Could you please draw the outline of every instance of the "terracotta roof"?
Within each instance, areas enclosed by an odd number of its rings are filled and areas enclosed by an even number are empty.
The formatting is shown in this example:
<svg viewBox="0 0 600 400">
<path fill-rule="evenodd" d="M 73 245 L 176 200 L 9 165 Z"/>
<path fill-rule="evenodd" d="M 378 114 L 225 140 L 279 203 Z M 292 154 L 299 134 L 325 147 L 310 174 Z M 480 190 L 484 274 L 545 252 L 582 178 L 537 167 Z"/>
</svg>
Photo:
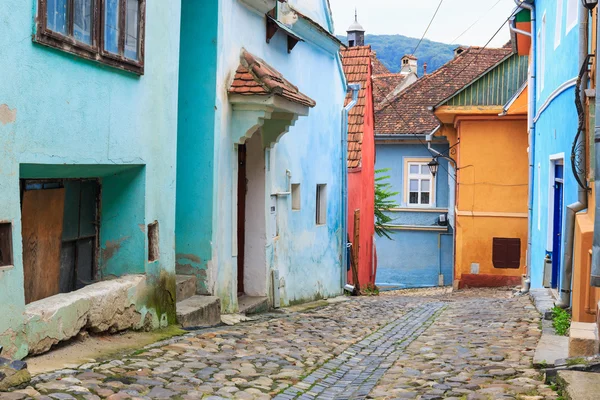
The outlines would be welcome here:
<svg viewBox="0 0 600 400">
<path fill-rule="evenodd" d="M 356 168 L 361 165 L 362 155 L 362 147 L 364 132 L 365 113 L 374 111 L 366 109 L 368 91 L 367 88 L 370 78 L 371 68 L 371 50 L 370 46 L 359 46 L 341 50 L 343 67 L 348 83 L 360 83 L 361 87 L 358 96 L 357 104 L 350 110 L 348 117 L 348 152 L 347 156 L 348 168 Z M 352 97 L 351 91 L 346 95 L 345 106 L 351 101 Z"/>
<path fill-rule="evenodd" d="M 390 72 L 386 66 L 377 58 L 376 53 L 375 51 L 371 52 L 372 70 L 373 75 L 376 75 L 389 74 Z"/>
<path fill-rule="evenodd" d="M 228 92 L 232 94 L 261 96 L 276 95 L 290 101 L 310 107 L 314 107 L 316 102 L 307 96 L 300 92 L 298 88 L 284 78 L 283 75 L 276 70 L 261 59 L 249 53 L 243 48 L 240 63 Z"/>
<path fill-rule="evenodd" d="M 494 49 L 471 47 L 431 74 L 422 77 L 416 82 L 401 92 L 393 99 L 387 102 L 383 108 L 376 110 L 375 125 L 375 132 L 380 135 L 399 134 L 428 134 L 438 126 L 439 122 L 430 108 L 437 106 L 440 102 L 454 94 L 475 80 L 503 60 L 512 54 L 512 50 L 508 48 Z"/>
<path fill-rule="evenodd" d="M 375 105 L 375 109 L 377 110 L 383 107 L 388 99 L 392 93 L 407 77 L 407 75 L 399 73 L 389 73 L 385 74 L 373 75 L 373 84 L 374 88 L 373 93 Z"/>
<path fill-rule="evenodd" d="M 405 55 L 401 58 L 407 58 L 413 60 L 418 60 L 418 58 L 413 55 L 407 55 L 409 54 Z"/>
</svg>

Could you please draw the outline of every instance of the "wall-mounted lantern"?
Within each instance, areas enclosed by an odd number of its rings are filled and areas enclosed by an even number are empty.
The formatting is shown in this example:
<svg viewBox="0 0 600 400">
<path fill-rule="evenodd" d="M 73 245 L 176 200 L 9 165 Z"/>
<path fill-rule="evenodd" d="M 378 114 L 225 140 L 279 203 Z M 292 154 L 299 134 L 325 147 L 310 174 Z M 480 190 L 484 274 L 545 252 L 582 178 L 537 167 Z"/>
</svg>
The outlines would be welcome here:
<svg viewBox="0 0 600 400">
<path fill-rule="evenodd" d="M 581 0 L 584 7 L 588 9 L 589 10 L 593 10 L 596 6 L 598 4 L 598 0 Z"/>
<path fill-rule="evenodd" d="M 435 177 L 438 171 L 439 165 L 439 161 L 438 163 L 437 158 L 433 158 L 431 162 L 429 162 L 428 166 L 431 172 L 433 177 Z"/>
</svg>

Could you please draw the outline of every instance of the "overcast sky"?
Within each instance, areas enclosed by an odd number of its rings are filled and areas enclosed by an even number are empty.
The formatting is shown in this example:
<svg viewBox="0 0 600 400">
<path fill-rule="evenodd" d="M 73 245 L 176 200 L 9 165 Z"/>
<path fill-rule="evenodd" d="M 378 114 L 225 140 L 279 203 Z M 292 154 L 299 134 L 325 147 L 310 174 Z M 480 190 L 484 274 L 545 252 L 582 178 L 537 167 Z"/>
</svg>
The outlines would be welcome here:
<svg viewBox="0 0 600 400">
<path fill-rule="evenodd" d="M 367 34 L 399 34 L 420 39 L 441 0 L 330 0 L 334 18 L 336 34 L 345 35 L 345 31 L 354 20 L 354 8 L 358 8 L 358 19 L 365 29 Z M 441 7 L 426 36 L 427 39 L 440 42 L 483 46 L 491 38 L 515 7 L 515 0 L 443 0 Z M 508 27 L 506 25 L 491 43 L 489 47 L 500 47 L 510 39 Z M 471 29 L 453 43 L 454 40 L 476 21 L 478 21 Z"/>
</svg>

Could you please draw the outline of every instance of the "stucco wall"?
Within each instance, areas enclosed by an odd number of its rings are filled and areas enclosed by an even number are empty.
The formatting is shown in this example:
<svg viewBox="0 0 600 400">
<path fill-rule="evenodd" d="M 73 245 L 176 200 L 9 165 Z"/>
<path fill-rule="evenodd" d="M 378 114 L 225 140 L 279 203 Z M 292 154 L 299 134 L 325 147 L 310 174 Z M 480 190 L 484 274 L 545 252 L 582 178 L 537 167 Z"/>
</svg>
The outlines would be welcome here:
<svg viewBox="0 0 600 400">
<path fill-rule="evenodd" d="M 448 212 L 449 200 L 449 180 L 452 180 L 447 159 L 439 159 L 440 165 L 435 181 L 434 204 L 429 208 L 416 208 L 409 210 L 396 210 L 389 213 L 392 217 L 391 225 L 403 225 L 414 230 L 403 229 L 394 231 L 391 240 L 382 236 L 376 238 L 378 263 L 377 283 L 410 287 L 418 287 L 437 286 L 440 272 L 444 275 L 444 284 L 451 284 L 453 275 L 453 235 L 451 229 L 447 230 L 437 225 L 439 215 Z M 429 162 L 433 157 L 424 143 L 385 143 L 377 142 L 376 147 L 376 169 L 390 168 L 386 174 L 391 176 L 388 182 L 392 183 L 392 190 L 399 193 L 394 199 L 400 208 L 407 207 L 406 195 L 404 187 L 406 159 L 421 158 Z M 448 154 L 448 144 L 439 144 L 432 145 L 437 151 Z M 423 226 L 438 226 L 438 230 L 432 231 L 416 230 Z"/>
<path fill-rule="evenodd" d="M 527 243 L 527 206 L 528 184 L 527 131 L 525 119 L 505 119 L 493 117 L 480 117 L 476 120 L 461 120 L 458 129 L 460 144 L 458 150 L 459 167 L 458 180 L 456 243 L 456 279 L 461 279 L 462 274 L 486 274 L 506 276 L 519 276 L 524 272 Z M 495 269 L 492 262 L 492 246 L 494 237 L 505 238 L 521 238 L 521 260 L 519 269 Z M 473 263 L 479 264 L 479 272 L 472 272 L 471 267 Z"/>
<path fill-rule="evenodd" d="M 180 5 L 178 1 L 147 3 L 145 75 L 140 77 L 120 71 L 33 43 L 31 39 L 35 9 L 33 0 L 9 0 L 0 2 L 0 15 L 11 15 L 1 21 L 0 51 L 3 61 L 0 67 L 0 105 L 5 104 L 15 118 L 0 123 L 0 219 L 13 222 L 14 268 L 0 272 L 0 313 L 8 317 L 0 319 L 0 345 L 17 349 L 16 356 L 22 356 L 28 351 L 23 336 L 24 297 L 19 186 L 20 165 L 29 164 L 57 165 L 61 164 L 80 166 L 79 172 L 73 172 L 75 176 L 86 174 L 86 165 L 145 165 L 144 185 L 146 189 L 143 198 L 131 197 L 128 202 L 142 201 L 142 214 L 139 219 L 144 226 L 133 226 L 139 233 L 149 221 L 159 220 L 161 225 L 159 266 L 152 267 L 157 276 L 160 270 L 174 273 L 174 225 L 177 88 L 178 73 Z M 123 230 L 101 230 L 101 239 L 128 241 L 130 209 L 123 208 L 115 216 L 123 221 Z M 120 272 L 148 270 L 145 257 L 129 259 L 129 265 Z M 146 255 L 145 240 L 141 239 L 135 246 Z"/>
<path fill-rule="evenodd" d="M 289 55 L 286 36 L 280 33 L 276 34 L 268 45 L 265 41 L 265 17 L 252 11 L 237 0 L 221 0 L 219 12 L 217 80 L 216 99 L 217 121 L 215 125 L 215 160 L 214 179 L 219 182 L 214 191 L 215 206 L 212 238 L 213 254 L 209 269 L 211 290 L 222 299 L 222 310 L 233 311 L 237 309 L 235 233 L 236 229 L 234 217 L 235 195 L 233 184 L 236 178 L 235 153 L 231 137 L 245 133 L 232 132 L 234 124 L 227 91 L 240 61 L 240 52 L 242 48 L 264 60 L 279 71 L 302 91 L 317 102 L 316 107 L 311 109 L 308 117 L 300 117 L 296 123 L 268 153 L 267 194 L 286 191 L 287 187 L 286 169 L 290 171 L 292 181 L 302 184 L 301 212 L 291 212 L 291 198 L 283 196 L 276 201 L 279 236 L 266 245 L 268 269 L 279 269 L 281 278 L 281 297 L 283 305 L 312 298 L 339 294 L 341 290 L 341 181 L 341 112 L 345 95 L 344 79 L 338 58 L 309 42 L 300 42 Z M 327 224 L 322 226 L 315 225 L 316 184 L 327 184 L 328 201 Z M 326 26 L 327 21 L 316 20 Z"/>
<path fill-rule="evenodd" d="M 375 284 L 376 268 L 374 257 L 374 236 L 375 232 L 374 225 L 375 221 L 374 214 L 374 201 L 375 155 L 373 101 L 371 80 L 367 80 L 363 134 L 363 138 L 361 154 L 361 167 L 350 171 L 348 175 L 348 231 L 350 235 L 350 241 L 353 242 L 354 222 L 354 211 L 359 208 L 361 212 L 360 231 L 360 245 L 358 269 L 359 281 L 362 288 L 368 283 Z M 348 282 L 352 282 L 352 274 L 349 270 L 348 277 Z M 369 77 L 371 72 L 369 67 Z"/>
<path fill-rule="evenodd" d="M 566 26 L 566 1 L 564 5 L 560 44 L 555 50 L 554 37 L 556 25 L 556 2 L 551 0 L 538 0 L 536 4 L 536 18 L 540 21 L 546 14 L 546 27 L 547 37 L 545 49 L 545 59 L 544 86 L 542 90 L 539 77 L 541 73 L 540 48 L 536 49 L 538 85 L 536 93 L 537 119 L 535 126 L 535 135 L 533 204 L 531 270 L 532 288 L 542 288 L 544 256 L 553 249 L 549 245 L 548 235 L 552 233 L 552 223 L 549 197 L 552 190 L 550 173 L 552 167 L 550 159 L 564 156 L 564 207 L 577 201 L 577 184 L 574 178 L 570 162 L 571 145 L 577 130 L 578 118 L 574 102 L 575 94 L 574 88 L 570 87 L 559 95 L 542 112 L 541 107 L 555 90 L 564 83 L 576 77 L 579 69 L 576 49 L 578 48 L 579 32 L 577 26 L 567 33 Z M 563 237 L 565 237 L 564 226 L 565 213 L 563 208 Z M 561 266 L 564 260 L 561 253 Z M 560 64 L 560 68 L 553 68 Z"/>
</svg>

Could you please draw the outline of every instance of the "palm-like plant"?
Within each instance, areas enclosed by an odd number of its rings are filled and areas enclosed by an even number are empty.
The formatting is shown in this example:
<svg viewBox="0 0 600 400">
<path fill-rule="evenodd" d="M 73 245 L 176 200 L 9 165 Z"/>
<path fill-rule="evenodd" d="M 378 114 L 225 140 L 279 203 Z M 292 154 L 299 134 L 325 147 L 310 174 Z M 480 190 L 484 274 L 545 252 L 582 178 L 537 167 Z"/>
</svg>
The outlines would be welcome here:
<svg viewBox="0 0 600 400">
<path fill-rule="evenodd" d="M 391 184 L 387 182 L 390 178 L 390 175 L 385 174 L 391 169 L 387 168 L 374 171 L 376 175 L 375 182 L 375 232 L 380 237 L 385 237 L 392 240 L 391 235 L 392 231 L 386 225 L 394 219 L 385 212 L 398 206 L 392 198 L 398 194 L 398 192 L 393 192 Z"/>
</svg>

